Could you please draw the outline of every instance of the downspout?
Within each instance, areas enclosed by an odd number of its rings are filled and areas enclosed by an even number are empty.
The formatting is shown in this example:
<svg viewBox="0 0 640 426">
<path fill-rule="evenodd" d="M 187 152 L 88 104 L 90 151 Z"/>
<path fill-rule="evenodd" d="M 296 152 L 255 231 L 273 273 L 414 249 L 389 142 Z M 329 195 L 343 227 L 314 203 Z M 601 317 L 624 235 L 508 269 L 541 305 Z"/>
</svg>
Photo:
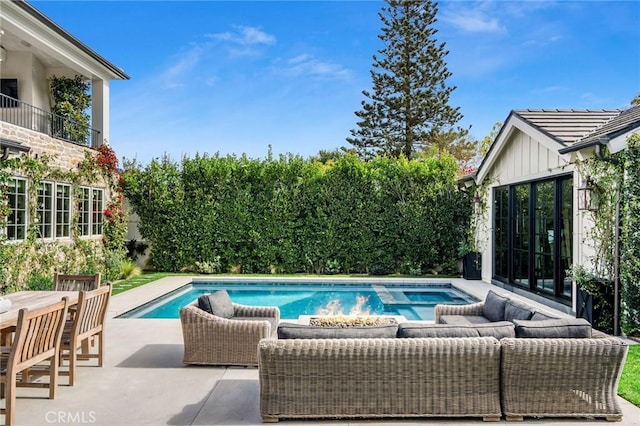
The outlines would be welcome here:
<svg viewBox="0 0 640 426">
<path fill-rule="evenodd" d="M 615 226 L 614 249 L 614 302 L 613 335 L 620 336 L 619 314 L 620 308 L 619 298 L 620 288 L 620 260 L 621 255 L 620 244 L 620 190 L 619 186 L 616 190 L 615 215 L 614 214 Z M 616 164 L 619 162 L 612 158 L 605 156 L 602 151 L 603 142 L 601 142 L 596 145 L 595 150 L 596 157 L 600 160 Z"/>
<path fill-rule="evenodd" d="M 8 146 L 4 146 L 2 156 L 0 156 L 0 162 L 5 161 L 9 156 L 9 148 Z"/>
</svg>

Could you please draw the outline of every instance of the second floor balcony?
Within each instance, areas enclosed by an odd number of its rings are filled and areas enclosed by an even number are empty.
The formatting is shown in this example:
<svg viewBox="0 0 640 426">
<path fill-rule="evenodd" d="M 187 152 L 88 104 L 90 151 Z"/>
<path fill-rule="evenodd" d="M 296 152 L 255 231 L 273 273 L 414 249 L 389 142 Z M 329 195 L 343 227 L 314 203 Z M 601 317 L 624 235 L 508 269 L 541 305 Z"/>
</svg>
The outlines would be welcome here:
<svg viewBox="0 0 640 426">
<path fill-rule="evenodd" d="M 12 97 L 0 93 L 0 121 L 12 124 L 27 129 L 46 134 L 52 137 L 83 146 L 94 148 L 99 147 L 101 140 L 99 131 L 91 128 L 79 126 L 73 121 L 23 102 Z"/>
</svg>

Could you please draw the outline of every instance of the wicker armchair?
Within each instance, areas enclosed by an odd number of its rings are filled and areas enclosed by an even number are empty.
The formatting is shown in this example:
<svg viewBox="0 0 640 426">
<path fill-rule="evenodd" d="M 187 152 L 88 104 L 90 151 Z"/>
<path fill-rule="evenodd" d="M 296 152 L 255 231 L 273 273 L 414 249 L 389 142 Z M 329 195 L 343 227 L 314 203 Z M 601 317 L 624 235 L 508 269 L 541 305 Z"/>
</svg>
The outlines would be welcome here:
<svg viewBox="0 0 640 426">
<path fill-rule="evenodd" d="M 233 303 L 234 311 L 234 316 L 229 319 L 216 316 L 206 312 L 193 303 L 181 309 L 180 314 L 183 334 L 184 346 L 183 363 L 188 364 L 221 365 L 258 366 L 258 343 L 261 339 L 276 336 L 277 326 L 280 319 L 280 312 L 277 307 L 255 306 L 249 306 Z"/>
</svg>

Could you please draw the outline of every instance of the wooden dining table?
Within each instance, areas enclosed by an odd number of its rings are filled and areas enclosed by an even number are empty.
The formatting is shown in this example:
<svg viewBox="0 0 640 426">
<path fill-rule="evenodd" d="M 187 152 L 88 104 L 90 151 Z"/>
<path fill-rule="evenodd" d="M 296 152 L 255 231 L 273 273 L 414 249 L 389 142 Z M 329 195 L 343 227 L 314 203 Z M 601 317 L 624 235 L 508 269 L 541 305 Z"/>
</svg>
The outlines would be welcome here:
<svg viewBox="0 0 640 426">
<path fill-rule="evenodd" d="M 74 306 L 78 304 L 79 295 L 79 291 L 21 291 L 4 295 L 2 297 L 11 301 L 11 306 L 8 311 L 0 314 L 0 330 L 17 325 L 18 315 L 19 310 L 23 308 L 34 309 L 53 304 L 59 301 L 64 297 L 69 297 L 69 306 Z"/>
</svg>

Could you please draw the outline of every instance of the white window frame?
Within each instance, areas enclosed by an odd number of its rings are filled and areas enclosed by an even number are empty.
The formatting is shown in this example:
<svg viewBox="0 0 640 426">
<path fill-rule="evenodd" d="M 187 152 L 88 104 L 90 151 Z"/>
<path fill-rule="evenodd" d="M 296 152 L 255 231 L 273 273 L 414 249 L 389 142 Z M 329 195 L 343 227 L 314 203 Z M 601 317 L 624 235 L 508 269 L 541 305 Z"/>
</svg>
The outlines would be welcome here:
<svg viewBox="0 0 640 426">
<path fill-rule="evenodd" d="M 72 215 L 73 213 L 71 207 L 72 203 L 71 190 L 71 185 L 62 183 L 56 183 L 55 188 L 55 239 L 68 239 L 72 236 L 70 234 Z M 60 195 L 60 190 L 63 190 L 62 197 Z"/>
<path fill-rule="evenodd" d="M 28 183 L 25 178 L 15 177 L 11 177 L 9 181 L 9 192 L 7 193 L 10 210 L 7 220 L 7 225 L 3 231 L 8 241 L 24 241 L 26 238 L 28 226 Z M 13 223 L 20 212 L 22 213 L 22 223 L 18 224 Z M 18 192 L 18 182 L 23 182 L 23 192 Z M 22 208 L 18 208 L 18 196 L 23 198 Z M 22 228 L 22 233 L 21 238 L 18 238 L 18 230 Z"/>
<path fill-rule="evenodd" d="M 91 193 L 91 235 L 103 235 L 104 217 L 104 189 L 100 188 L 92 188 Z"/>
<path fill-rule="evenodd" d="M 54 191 L 55 183 L 50 181 L 41 181 L 39 184 L 37 196 L 38 198 L 37 217 L 40 237 L 44 239 L 53 239 L 54 235 L 55 214 L 54 209 Z M 44 190 L 48 186 L 48 193 Z"/>
<path fill-rule="evenodd" d="M 80 194 L 77 198 L 78 232 L 79 236 L 83 237 L 91 235 L 91 219 L 92 215 L 91 206 L 91 187 L 79 187 Z"/>
</svg>

